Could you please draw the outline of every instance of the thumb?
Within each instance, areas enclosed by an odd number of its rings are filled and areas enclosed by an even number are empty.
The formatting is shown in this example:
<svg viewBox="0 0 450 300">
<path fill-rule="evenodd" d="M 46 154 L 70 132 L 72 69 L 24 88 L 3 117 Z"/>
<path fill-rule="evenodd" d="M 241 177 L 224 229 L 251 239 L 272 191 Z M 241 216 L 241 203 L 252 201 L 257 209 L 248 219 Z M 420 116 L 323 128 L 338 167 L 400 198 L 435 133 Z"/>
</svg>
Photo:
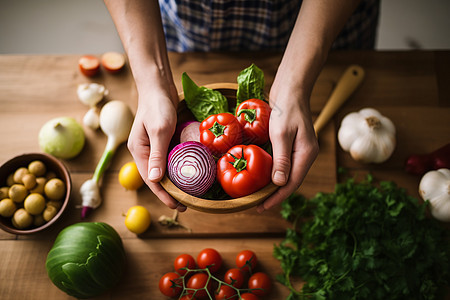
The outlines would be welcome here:
<svg viewBox="0 0 450 300">
<path fill-rule="evenodd" d="M 161 135 L 163 136 L 150 137 L 150 153 L 148 167 L 148 179 L 153 182 L 159 182 L 163 177 L 165 173 L 166 169 L 166 164 L 167 152 L 170 142 L 170 138 L 166 137 L 170 135 Z"/>
<path fill-rule="evenodd" d="M 279 186 L 284 186 L 287 182 L 290 174 L 291 166 L 292 146 L 293 140 L 289 139 L 288 134 L 284 135 L 280 135 L 273 137 L 271 137 L 273 153 L 272 181 L 275 184 Z"/>
</svg>

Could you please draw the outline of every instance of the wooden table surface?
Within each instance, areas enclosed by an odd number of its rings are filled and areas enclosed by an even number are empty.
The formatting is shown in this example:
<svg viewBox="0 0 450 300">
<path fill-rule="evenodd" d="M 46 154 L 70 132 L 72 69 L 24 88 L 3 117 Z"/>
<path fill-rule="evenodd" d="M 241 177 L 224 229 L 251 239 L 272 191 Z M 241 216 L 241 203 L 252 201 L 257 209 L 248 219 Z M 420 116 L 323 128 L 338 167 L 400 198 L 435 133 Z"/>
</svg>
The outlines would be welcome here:
<svg viewBox="0 0 450 300">
<path fill-rule="evenodd" d="M 314 87 L 311 102 L 312 114 L 317 115 L 327 100 L 337 80 L 348 65 L 359 64 L 366 70 L 364 82 L 320 135 L 320 153 L 299 191 L 309 198 L 319 192 L 332 192 L 338 179 L 337 169 L 342 166 L 357 176 L 371 172 L 378 180 L 394 180 L 416 198 L 420 178 L 403 172 L 403 162 L 409 154 L 428 152 L 450 142 L 450 51 L 380 52 L 332 52 Z M 280 217 L 279 208 L 260 214 L 253 209 L 233 214 L 213 215 L 190 210 L 179 215 L 179 221 L 193 230 L 162 227 L 156 220 L 162 215 L 171 215 L 172 211 L 166 207 L 145 187 L 137 191 L 127 191 L 118 184 L 118 171 L 123 164 L 131 160 L 131 155 L 123 144 L 117 152 L 102 182 L 103 203 L 86 221 L 104 221 L 113 226 L 122 237 L 127 255 L 127 268 L 124 277 L 117 287 L 96 299 L 165 299 L 159 292 L 157 284 L 161 274 L 172 270 L 172 260 L 183 251 L 196 256 L 199 251 L 207 247 L 215 248 L 223 255 L 226 266 L 232 266 L 235 254 L 244 249 L 253 249 L 261 261 L 260 268 L 274 277 L 281 271 L 279 262 L 272 257 L 273 246 L 281 241 L 289 224 Z M 0 60 L 0 129 L 1 135 L 0 164 L 21 153 L 39 152 L 38 133 L 41 126 L 52 117 L 69 116 L 81 121 L 87 109 L 77 98 L 76 90 L 78 83 L 95 82 L 104 84 L 110 92 L 105 101 L 119 99 L 128 103 L 136 112 L 137 94 L 129 69 L 114 75 L 103 72 L 97 77 L 89 79 L 80 74 L 77 67 L 78 55 L 1 55 Z M 0 299 L 72 299 L 53 285 L 46 274 L 45 265 L 46 256 L 58 232 L 66 226 L 80 221 L 80 185 L 91 176 L 105 146 L 106 138 L 102 133 L 85 128 L 87 143 L 81 154 L 74 159 L 63 161 L 69 169 L 73 184 L 70 205 L 62 220 L 44 232 L 26 236 L 18 236 L 0 231 Z M 391 158 L 381 165 L 363 165 L 352 160 L 349 155 L 341 150 L 336 140 L 336 133 L 343 115 L 365 107 L 374 107 L 393 121 L 397 129 L 397 147 Z M 186 71 L 194 81 L 201 85 L 217 82 L 235 82 L 239 71 L 254 63 L 264 71 L 267 90 L 272 83 L 281 55 L 277 53 L 203 53 L 171 54 L 170 58 L 174 79 L 181 92 L 181 74 Z M 135 204 L 146 206 L 152 214 L 153 223 L 147 232 L 138 237 L 126 229 L 122 213 Z M 275 283 L 273 291 L 267 299 L 284 299 L 289 292 L 281 284 Z"/>
</svg>

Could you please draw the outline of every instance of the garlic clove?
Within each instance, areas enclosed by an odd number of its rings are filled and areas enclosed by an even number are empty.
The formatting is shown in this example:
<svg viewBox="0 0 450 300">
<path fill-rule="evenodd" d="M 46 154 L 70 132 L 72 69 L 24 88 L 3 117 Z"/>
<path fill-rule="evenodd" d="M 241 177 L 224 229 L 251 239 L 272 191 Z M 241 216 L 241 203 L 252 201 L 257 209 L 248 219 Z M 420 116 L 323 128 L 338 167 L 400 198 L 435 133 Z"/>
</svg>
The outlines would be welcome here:
<svg viewBox="0 0 450 300">
<path fill-rule="evenodd" d="M 95 107 L 93 107 L 87 111 L 83 119 L 83 124 L 93 130 L 97 130 L 100 126 L 99 117 L 99 113 L 97 108 Z"/>
<path fill-rule="evenodd" d="M 94 83 L 86 83 L 78 85 L 77 92 L 78 97 L 81 102 L 91 107 L 95 106 L 99 102 L 109 93 L 105 86 L 100 84 Z"/>
</svg>

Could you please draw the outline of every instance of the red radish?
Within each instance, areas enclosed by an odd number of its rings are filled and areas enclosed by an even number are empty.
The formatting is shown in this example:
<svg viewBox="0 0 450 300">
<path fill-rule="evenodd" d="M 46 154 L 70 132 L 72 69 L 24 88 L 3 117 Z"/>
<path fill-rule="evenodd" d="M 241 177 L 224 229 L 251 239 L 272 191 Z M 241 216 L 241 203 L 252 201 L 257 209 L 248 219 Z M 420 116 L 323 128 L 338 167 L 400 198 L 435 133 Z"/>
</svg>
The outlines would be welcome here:
<svg viewBox="0 0 450 300">
<path fill-rule="evenodd" d="M 187 126 L 182 129 L 180 136 L 180 143 L 182 143 L 188 141 L 195 141 L 200 142 L 200 129 L 199 131 L 200 122 L 195 121 L 191 122 L 190 122 Z"/>
<path fill-rule="evenodd" d="M 84 55 L 79 59 L 78 63 L 80 71 L 86 76 L 91 77 L 95 76 L 99 71 L 100 69 L 100 62 L 98 58 L 94 56 L 90 55 Z"/>
<path fill-rule="evenodd" d="M 125 57 L 122 53 L 114 52 L 107 52 L 102 55 L 101 62 L 102 65 L 108 72 L 115 73 L 119 72 L 124 66 L 125 64 Z"/>
<path fill-rule="evenodd" d="M 417 175 L 422 175 L 431 170 L 436 170 L 442 168 L 450 168 L 450 143 L 428 154 L 415 154 L 408 157 L 405 164 L 405 170 L 409 173 Z"/>
</svg>

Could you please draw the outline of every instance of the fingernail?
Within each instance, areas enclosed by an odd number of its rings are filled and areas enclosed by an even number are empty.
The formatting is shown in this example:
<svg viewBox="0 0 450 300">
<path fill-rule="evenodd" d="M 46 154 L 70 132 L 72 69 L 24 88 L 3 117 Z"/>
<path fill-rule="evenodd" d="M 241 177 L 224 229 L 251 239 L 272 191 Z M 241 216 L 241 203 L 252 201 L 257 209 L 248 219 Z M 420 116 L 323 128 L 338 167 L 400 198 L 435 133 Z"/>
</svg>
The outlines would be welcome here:
<svg viewBox="0 0 450 300">
<path fill-rule="evenodd" d="M 161 174 L 161 172 L 159 168 L 152 168 L 150 172 L 149 177 L 150 180 L 154 180 L 159 178 Z"/>
<path fill-rule="evenodd" d="M 273 180 L 279 183 L 284 184 L 286 181 L 286 177 L 284 172 L 280 171 L 277 171 L 274 173 Z"/>
</svg>

